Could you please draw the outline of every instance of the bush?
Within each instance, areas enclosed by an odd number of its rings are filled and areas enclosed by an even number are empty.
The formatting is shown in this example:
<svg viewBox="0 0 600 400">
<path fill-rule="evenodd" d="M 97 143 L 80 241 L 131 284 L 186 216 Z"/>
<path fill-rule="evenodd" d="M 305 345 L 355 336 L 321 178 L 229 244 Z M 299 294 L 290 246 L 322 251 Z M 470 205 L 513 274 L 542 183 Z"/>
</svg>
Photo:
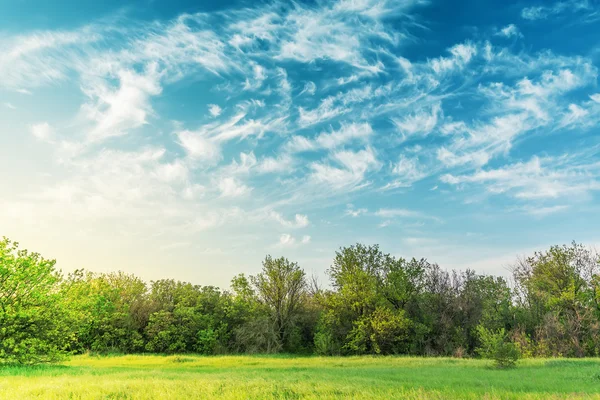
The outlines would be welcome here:
<svg viewBox="0 0 600 400">
<path fill-rule="evenodd" d="M 404 344 L 408 336 L 408 330 L 411 322 L 404 315 L 404 311 L 395 312 L 387 308 L 378 307 L 371 317 L 371 333 L 370 337 L 373 348 L 376 354 L 397 354 L 402 352 L 406 349 Z"/>
<path fill-rule="evenodd" d="M 334 354 L 334 348 L 333 341 L 331 333 L 318 331 L 314 336 L 314 347 L 316 354 L 321 355 L 330 355 Z"/>
<path fill-rule="evenodd" d="M 216 353 L 216 348 L 218 344 L 218 332 L 211 328 L 205 329 L 199 331 L 197 335 L 197 341 L 195 349 L 198 353 L 206 355 L 211 355 Z"/>
<path fill-rule="evenodd" d="M 476 349 L 477 353 L 483 357 L 494 360 L 497 368 L 511 368 L 516 366 L 516 363 L 520 357 L 519 348 L 515 344 L 508 340 L 506 332 L 503 328 L 495 332 L 491 331 L 480 325 L 479 324 L 477 331 L 481 345 L 480 347 Z"/>
</svg>

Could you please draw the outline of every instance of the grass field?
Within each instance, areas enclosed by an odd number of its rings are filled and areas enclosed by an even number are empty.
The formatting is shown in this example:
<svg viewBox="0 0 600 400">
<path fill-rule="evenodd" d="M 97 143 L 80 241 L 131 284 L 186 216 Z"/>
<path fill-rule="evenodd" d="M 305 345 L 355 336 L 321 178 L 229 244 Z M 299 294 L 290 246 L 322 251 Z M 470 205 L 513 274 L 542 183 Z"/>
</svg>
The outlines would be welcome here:
<svg viewBox="0 0 600 400">
<path fill-rule="evenodd" d="M 600 359 L 567 360 L 563 359 L 521 361 L 517 369 L 509 370 L 492 369 L 489 361 L 440 358 L 369 357 L 332 358 L 269 356 L 230 356 L 208 357 L 184 356 L 148 356 L 102 357 L 78 356 L 60 365 L 36 367 L 0 367 L 0 399 L 7 399 L 244 399 L 338 399 L 555 399 L 600 399 Z"/>
</svg>

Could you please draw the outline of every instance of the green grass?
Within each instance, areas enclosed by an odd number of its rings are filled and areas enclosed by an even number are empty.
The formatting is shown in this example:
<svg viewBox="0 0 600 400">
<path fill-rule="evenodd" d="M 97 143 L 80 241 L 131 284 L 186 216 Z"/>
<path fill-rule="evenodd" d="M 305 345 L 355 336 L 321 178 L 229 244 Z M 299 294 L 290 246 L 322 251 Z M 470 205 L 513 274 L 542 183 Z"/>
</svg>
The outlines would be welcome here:
<svg viewBox="0 0 600 400">
<path fill-rule="evenodd" d="M 220 356 L 216 357 L 135 355 L 108 357 L 78 356 L 60 365 L 33 367 L 0 367 L 0 399 L 212 399 L 216 398 L 237 399 L 510 399 L 600 399 L 600 359 L 566 360 L 522 360 L 515 370 L 495 370 L 489 361 L 442 358 L 366 357 L 337 358 L 268 356 Z"/>
</svg>

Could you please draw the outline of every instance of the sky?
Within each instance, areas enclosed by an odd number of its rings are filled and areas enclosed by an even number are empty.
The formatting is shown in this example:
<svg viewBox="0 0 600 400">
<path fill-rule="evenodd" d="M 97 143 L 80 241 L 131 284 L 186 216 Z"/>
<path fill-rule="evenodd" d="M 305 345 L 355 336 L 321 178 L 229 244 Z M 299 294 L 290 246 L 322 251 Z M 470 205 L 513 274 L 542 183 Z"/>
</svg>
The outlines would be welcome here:
<svg viewBox="0 0 600 400">
<path fill-rule="evenodd" d="M 226 287 L 233 275 L 257 273 L 266 254 L 288 257 L 324 282 L 336 250 L 358 242 L 377 245 L 394 256 L 425 258 L 447 269 L 474 269 L 480 273 L 508 275 L 508 266 L 519 256 L 575 240 L 589 246 L 600 244 L 600 34 L 600 2 L 591 0 L 533 1 L 350 0 L 297 2 L 146 0 L 123 1 L 57 0 L 0 0 L 0 233 L 52 259 L 66 272 L 79 268 L 102 272 L 122 270 L 149 280 L 169 278 Z"/>
</svg>

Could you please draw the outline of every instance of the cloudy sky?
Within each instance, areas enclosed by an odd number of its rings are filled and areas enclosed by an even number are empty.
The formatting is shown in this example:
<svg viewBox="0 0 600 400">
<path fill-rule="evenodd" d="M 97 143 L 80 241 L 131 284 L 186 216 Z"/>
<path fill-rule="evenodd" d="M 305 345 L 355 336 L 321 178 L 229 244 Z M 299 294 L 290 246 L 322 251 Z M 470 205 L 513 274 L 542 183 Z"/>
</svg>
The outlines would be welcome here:
<svg viewBox="0 0 600 400">
<path fill-rule="evenodd" d="M 0 0 L 0 233 L 57 260 L 61 268 L 133 272 L 148 280 L 167 277 L 226 287 L 233 274 L 258 272 L 264 254 L 287 256 L 322 277 L 338 247 L 358 242 L 380 244 L 384 250 L 405 257 L 426 257 L 445 267 L 500 274 L 517 255 L 574 240 L 590 245 L 600 243 L 600 89 L 597 82 L 600 63 L 600 4 L 594 0 L 527 1 L 355 0 L 296 2 L 207 2 L 176 0 L 92 1 Z"/>
</svg>

